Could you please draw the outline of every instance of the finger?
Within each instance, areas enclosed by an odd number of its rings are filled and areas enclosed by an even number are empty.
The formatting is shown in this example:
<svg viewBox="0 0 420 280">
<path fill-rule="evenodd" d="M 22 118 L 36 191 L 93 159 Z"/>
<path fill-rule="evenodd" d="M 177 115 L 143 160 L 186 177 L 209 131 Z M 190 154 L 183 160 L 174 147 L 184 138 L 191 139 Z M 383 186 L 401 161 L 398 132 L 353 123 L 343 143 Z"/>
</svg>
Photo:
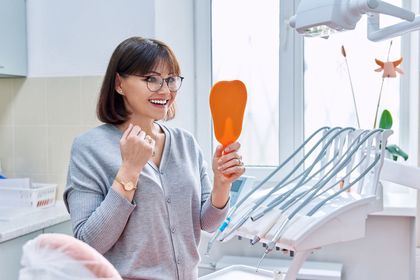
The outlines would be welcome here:
<svg viewBox="0 0 420 280">
<path fill-rule="evenodd" d="M 139 132 L 138 137 L 143 140 L 145 140 L 146 134 L 143 130 Z"/>
<path fill-rule="evenodd" d="M 218 164 L 224 164 L 229 161 L 234 159 L 238 159 L 241 160 L 242 158 L 238 153 L 234 152 L 231 153 L 223 155 L 218 161 Z"/>
<path fill-rule="evenodd" d="M 126 139 L 129 134 L 131 131 L 133 127 L 134 126 L 130 123 L 126 130 L 124 132 L 121 138 L 124 139 Z"/>
<path fill-rule="evenodd" d="M 239 142 L 235 142 L 231 144 L 229 144 L 226 148 L 225 146 L 224 152 L 226 153 L 230 153 L 234 151 L 238 151 L 239 150 L 241 145 L 240 144 Z"/>
<path fill-rule="evenodd" d="M 219 165 L 218 169 L 221 170 L 225 170 L 231 167 L 237 166 L 241 166 L 242 164 L 241 160 L 237 158 L 234 158 L 229 161 L 221 165 Z"/>
<path fill-rule="evenodd" d="M 236 174 L 240 176 L 241 175 L 245 172 L 245 167 L 242 165 L 238 166 L 234 166 L 226 169 L 221 172 L 225 175 L 231 175 Z"/>
<path fill-rule="evenodd" d="M 214 154 L 215 155 L 213 156 L 218 158 L 222 156 L 223 152 L 223 147 L 222 145 L 218 145 L 216 148 L 216 150 Z"/>
<path fill-rule="evenodd" d="M 133 127 L 129 135 L 127 136 L 137 136 L 141 130 L 142 129 L 138 126 L 137 125 L 133 126 Z"/>
</svg>

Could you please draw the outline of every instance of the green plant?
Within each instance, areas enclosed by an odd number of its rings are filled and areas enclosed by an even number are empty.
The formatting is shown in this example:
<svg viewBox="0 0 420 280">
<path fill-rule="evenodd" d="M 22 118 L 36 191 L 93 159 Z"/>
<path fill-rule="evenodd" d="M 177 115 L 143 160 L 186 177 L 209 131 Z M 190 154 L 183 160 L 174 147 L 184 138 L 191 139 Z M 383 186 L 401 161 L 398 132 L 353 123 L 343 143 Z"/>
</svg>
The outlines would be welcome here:
<svg viewBox="0 0 420 280">
<path fill-rule="evenodd" d="M 386 149 L 391 156 L 394 161 L 397 161 L 399 156 L 400 157 L 405 160 L 409 159 L 408 158 L 408 154 L 405 152 L 398 146 L 394 144 L 386 145 Z M 387 110 L 385 109 L 382 113 L 380 120 L 379 127 L 383 129 L 391 129 L 393 124 L 393 119 L 391 113 Z"/>
</svg>

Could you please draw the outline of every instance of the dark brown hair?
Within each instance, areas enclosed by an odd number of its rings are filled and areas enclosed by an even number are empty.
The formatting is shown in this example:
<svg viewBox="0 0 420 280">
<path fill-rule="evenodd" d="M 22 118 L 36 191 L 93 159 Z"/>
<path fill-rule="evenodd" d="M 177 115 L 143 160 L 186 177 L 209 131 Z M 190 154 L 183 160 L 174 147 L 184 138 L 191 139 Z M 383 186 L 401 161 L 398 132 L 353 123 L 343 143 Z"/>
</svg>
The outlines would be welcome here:
<svg viewBox="0 0 420 280">
<path fill-rule="evenodd" d="M 116 92 L 115 85 L 116 73 L 120 74 L 121 76 L 133 74 L 143 75 L 153 71 L 158 64 L 162 63 L 167 65 L 171 73 L 175 75 L 180 75 L 180 69 L 179 64 L 172 50 L 163 42 L 153 39 L 148 39 L 140 37 L 131 37 L 120 43 L 114 51 L 110 59 L 104 79 L 101 87 L 100 94 L 97 106 L 97 116 L 101 122 L 113 124 L 120 124 L 126 121 L 129 117 L 130 113 L 125 106 L 124 101 L 122 96 Z M 169 109 L 165 120 L 173 119 L 175 115 L 175 103 L 173 103 Z"/>
</svg>

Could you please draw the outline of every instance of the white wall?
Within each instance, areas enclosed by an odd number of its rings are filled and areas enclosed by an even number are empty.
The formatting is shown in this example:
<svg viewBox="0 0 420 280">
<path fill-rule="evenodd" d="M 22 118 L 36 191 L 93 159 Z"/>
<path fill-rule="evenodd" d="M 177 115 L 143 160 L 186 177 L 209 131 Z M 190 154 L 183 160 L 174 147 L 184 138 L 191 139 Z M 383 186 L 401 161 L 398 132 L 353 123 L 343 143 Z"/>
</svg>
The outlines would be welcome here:
<svg viewBox="0 0 420 280">
<path fill-rule="evenodd" d="M 75 76 L 90 76 L 103 75 L 110 56 L 114 48 L 124 39 L 135 35 L 149 37 L 154 36 L 154 0 L 144 0 L 140 1 L 134 0 L 115 1 L 109 0 L 75 0 L 69 1 L 41 0 L 27 0 L 27 7 L 28 45 L 29 66 L 28 72 L 30 77 Z"/>
<path fill-rule="evenodd" d="M 122 1 L 112 0 L 69 0 L 65 1 L 45 0 L 27 0 L 28 52 L 28 77 L 37 77 L 102 76 L 105 72 L 110 56 L 117 45 L 123 40 L 132 36 L 150 37 L 162 40 L 172 47 L 180 62 L 182 71 L 185 79 L 177 101 L 177 117 L 167 124 L 171 126 L 176 126 L 184 128 L 194 133 L 195 127 L 194 106 L 195 102 L 194 83 L 194 47 L 193 10 L 194 4 L 192 0 L 169 1 L 165 0 L 126 0 Z"/>
<path fill-rule="evenodd" d="M 196 119 L 195 112 L 195 108 L 196 92 L 194 92 L 195 75 L 194 60 L 194 0 L 179 0 L 175 1 L 161 0 L 155 0 L 155 20 L 154 24 L 155 28 L 155 38 L 166 42 L 174 51 L 179 61 L 182 74 L 185 78 L 181 89 L 178 94 L 177 101 L 177 109 L 176 118 L 167 123 L 167 125 L 185 128 L 196 135 L 195 126 Z"/>
</svg>

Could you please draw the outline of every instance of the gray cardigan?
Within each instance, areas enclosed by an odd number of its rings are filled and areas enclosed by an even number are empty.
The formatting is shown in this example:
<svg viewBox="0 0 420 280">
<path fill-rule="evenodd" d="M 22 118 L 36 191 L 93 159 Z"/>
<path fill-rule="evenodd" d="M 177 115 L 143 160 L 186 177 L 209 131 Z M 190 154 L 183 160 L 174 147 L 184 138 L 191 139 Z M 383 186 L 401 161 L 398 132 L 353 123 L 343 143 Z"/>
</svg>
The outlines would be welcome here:
<svg viewBox="0 0 420 280">
<path fill-rule="evenodd" d="M 119 141 L 123 133 L 113 125 L 105 124 L 88 131 L 75 139 L 72 148 L 66 189 L 64 193 L 64 200 L 71 216 L 75 237 L 87 243 L 105 256 L 116 268 L 124 279 L 197 279 L 197 266 L 200 259 L 198 248 L 201 230 L 210 232 L 215 230 L 225 217 L 229 206 L 219 209 L 212 206 L 210 195 L 212 187 L 206 169 L 206 165 L 199 147 L 193 136 L 185 130 L 170 128 L 160 124 L 166 136 L 162 158 L 159 169 L 150 160 L 141 172 L 133 202 L 131 203 L 113 190 L 111 186 L 121 164 Z"/>
</svg>

